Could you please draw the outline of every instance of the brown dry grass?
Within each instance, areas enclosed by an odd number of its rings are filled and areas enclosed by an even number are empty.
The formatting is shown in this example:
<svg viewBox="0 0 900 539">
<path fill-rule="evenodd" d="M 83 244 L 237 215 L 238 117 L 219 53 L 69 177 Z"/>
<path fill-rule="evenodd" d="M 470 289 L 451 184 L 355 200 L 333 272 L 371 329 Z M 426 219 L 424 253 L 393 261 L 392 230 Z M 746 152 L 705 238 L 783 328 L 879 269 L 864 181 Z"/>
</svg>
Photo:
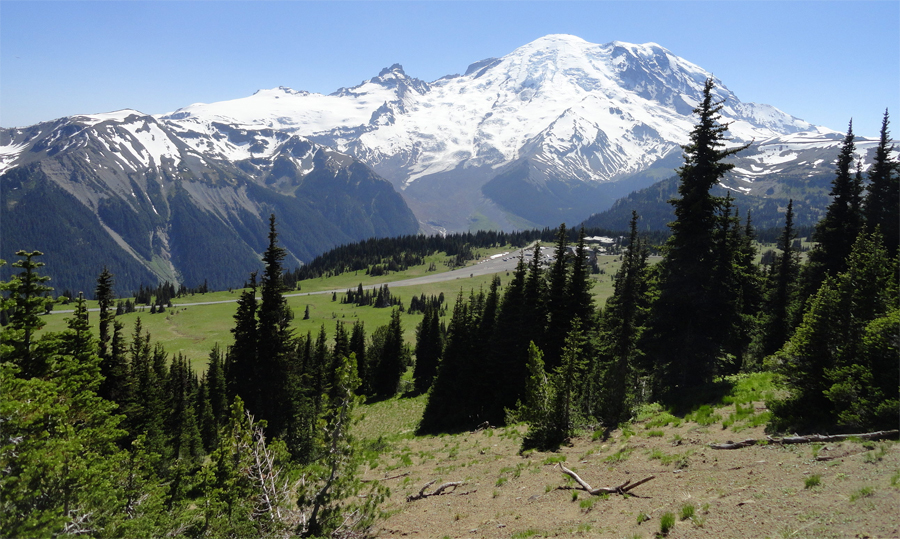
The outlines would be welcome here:
<svg viewBox="0 0 900 539">
<path fill-rule="evenodd" d="M 707 425 L 677 420 L 663 426 L 665 412 L 651 414 L 624 431 L 616 430 L 608 440 L 593 440 L 589 433 L 556 452 L 518 454 L 525 425 L 437 437 L 414 437 L 411 433 L 423 402 L 422 398 L 387 402 L 377 406 L 392 407 L 389 449 L 370 461 L 365 473 L 367 479 L 394 478 L 383 481 L 393 492 L 385 507 L 389 514 L 374 530 L 376 537 L 485 538 L 573 536 L 622 538 L 655 537 L 660 530 L 660 516 L 673 512 L 676 522 L 668 537 L 742 538 L 747 537 L 797 538 L 860 537 L 881 538 L 900 537 L 900 446 L 895 442 L 845 442 L 825 445 L 757 446 L 731 451 L 710 449 L 709 443 L 764 437 L 763 427 L 744 424 L 740 434 L 723 428 L 721 421 Z M 583 491 L 559 489 L 575 483 L 561 473 L 556 463 L 563 462 L 594 487 L 616 485 L 654 475 L 655 479 L 633 490 L 634 496 L 592 497 Z M 437 481 L 428 491 L 447 481 L 466 481 L 452 493 L 407 503 L 406 498 L 432 479 Z M 371 416 L 359 427 L 370 436 L 374 431 Z M 691 505 L 695 516 L 681 521 L 682 508 Z M 722 418 L 735 409 L 733 405 L 717 410 Z M 372 417 L 383 417 L 376 408 L 371 410 Z"/>
</svg>

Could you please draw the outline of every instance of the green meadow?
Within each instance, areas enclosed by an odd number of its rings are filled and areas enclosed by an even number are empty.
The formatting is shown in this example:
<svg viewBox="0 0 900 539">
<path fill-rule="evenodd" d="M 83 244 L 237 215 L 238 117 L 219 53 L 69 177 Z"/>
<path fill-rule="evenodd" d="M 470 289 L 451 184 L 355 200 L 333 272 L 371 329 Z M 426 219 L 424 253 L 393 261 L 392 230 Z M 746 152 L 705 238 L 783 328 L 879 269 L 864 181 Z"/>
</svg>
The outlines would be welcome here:
<svg viewBox="0 0 900 539">
<path fill-rule="evenodd" d="M 231 331 L 241 289 L 175 297 L 172 307 L 162 313 L 150 314 L 150 307 L 139 307 L 137 312 L 120 315 L 115 319 L 124 325 L 124 332 L 130 342 L 135 322 L 139 317 L 144 330 L 150 333 L 152 342 L 161 344 L 169 354 L 182 353 L 199 373 L 205 371 L 209 352 L 217 342 L 224 348 L 233 342 Z M 366 287 L 432 274 L 426 270 L 433 262 L 439 273 L 449 271 L 446 255 L 436 254 L 427 257 L 424 264 L 404 271 L 373 277 L 358 272 L 300 281 L 300 290 L 287 292 L 287 301 L 294 314 L 292 326 L 297 334 L 312 333 L 314 337 L 323 325 L 329 337 L 333 336 L 337 323 L 352 325 L 358 320 L 364 322 L 368 334 L 389 322 L 391 310 L 340 303 L 347 289 L 355 289 L 361 283 Z M 407 308 L 413 296 L 444 294 L 448 307 L 447 320 L 460 290 L 467 296 L 471 291 L 488 290 L 493 275 L 471 277 L 461 268 L 458 278 L 425 285 L 389 287 L 393 298 L 399 297 Z M 601 307 L 612 293 L 612 277 L 620 266 L 619 256 L 598 256 L 601 273 L 594 276 L 593 292 L 596 304 Z M 51 313 L 42 317 L 46 324 L 42 331 L 59 331 L 65 328 L 66 320 L 71 314 L 60 311 L 72 309 L 71 305 L 56 305 Z M 422 319 L 422 314 L 405 314 L 401 317 L 406 341 L 414 346 L 416 327 Z M 512 250 L 511 246 L 479 251 L 481 258 Z M 508 284 L 511 274 L 499 273 L 502 287 Z M 98 315 L 90 312 L 90 321 L 97 332 Z M 336 302 L 331 293 L 308 293 L 338 290 Z M 97 308 L 96 301 L 87 301 L 89 309 Z M 191 305 L 202 302 L 228 302 L 203 305 Z M 310 314 L 308 321 L 303 319 L 307 306 Z"/>
</svg>

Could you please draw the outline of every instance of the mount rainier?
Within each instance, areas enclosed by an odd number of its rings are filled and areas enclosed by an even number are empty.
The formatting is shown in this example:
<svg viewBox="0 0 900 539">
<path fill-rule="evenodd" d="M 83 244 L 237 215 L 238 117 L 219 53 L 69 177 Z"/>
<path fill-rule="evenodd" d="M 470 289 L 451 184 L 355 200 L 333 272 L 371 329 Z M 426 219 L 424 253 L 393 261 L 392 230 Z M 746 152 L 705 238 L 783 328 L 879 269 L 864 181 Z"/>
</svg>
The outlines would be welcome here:
<svg viewBox="0 0 900 539">
<path fill-rule="evenodd" d="M 325 95 L 279 87 L 235 100 L 189 106 L 155 117 L 134 111 L 74 116 L 23 128 L 0 129 L 0 196 L 4 259 L 18 248 L 46 250 L 48 262 L 64 263 L 73 275 L 72 286 L 86 289 L 98 272 L 96 256 L 81 255 L 101 252 L 125 291 L 158 279 L 196 285 L 205 278 L 216 288 L 238 284 L 257 263 L 265 244 L 265 221 L 271 211 L 278 214 L 282 241 L 292 262 L 302 262 L 338 244 L 374 236 L 481 228 L 521 228 L 577 222 L 612 205 L 613 200 L 672 175 L 693 125 L 692 110 L 710 73 L 655 44 L 593 44 L 570 35 L 548 35 L 500 57 L 472 63 L 465 73 L 427 82 L 411 77 L 397 63 L 358 85 Z M 752 142 L 723 184 L 732 191 L 780 199 L 790 194 L 780 179 L 796 182 L 829 175 L 843 135 L 793 117 L 771 106 L 743 102 L 714 77 L 733 145 Z M 856 147 L 863 160 L 877 141 L 858 138 Z"/>
<path fill-rule="evenodd" d="M 451 230 L 462 230 L 485 224 L 498 227 L 554 226 L 561 221 L 576 221 L 608 207 L 616 198 L 671 174 L 680 165 L 681 149 L 693 125 L 692 110 L 710 73 L 653 43 L 639 45 L 617 42 L 599 45 L 568 35 L 549 35 L 523 46 L 505 56 L 472 63 L 463 75 L 448 75 L 430 83 L 408 76 L 398 63 L 359 85 L 326 95 L 277 88 L 232 101 L 188 106 L 161 118 L 200 131 L 214 121 L 251 128 L 267 128 L 300 135 L 358 158 L 395 185 L 423 224 Z M 715 77 L 717 98 L 724 99 L 723 120 L 729 123 L 733 144 L 754 143 L 740 156 L 738 170 L 728 179 L 735 191 L 750 192 L 757 179 L 788 171 L 830 169 L 829 155 L 835 152 L 842 136 L 829 129 L 815 126 L 768 105 L 742 102 Z"/>
</svg>

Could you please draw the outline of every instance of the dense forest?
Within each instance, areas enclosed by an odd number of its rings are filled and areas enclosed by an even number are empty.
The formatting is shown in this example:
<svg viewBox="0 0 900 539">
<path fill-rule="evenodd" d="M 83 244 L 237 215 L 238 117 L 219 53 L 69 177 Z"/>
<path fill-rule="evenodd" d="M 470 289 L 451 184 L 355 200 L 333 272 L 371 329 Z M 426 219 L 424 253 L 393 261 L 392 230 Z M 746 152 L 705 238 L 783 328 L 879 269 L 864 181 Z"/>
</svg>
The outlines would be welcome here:
<svg viewBox="0 0 900 539">
<path fill-rule="evenodd" d="M 584 228 L 549 230 L 506 236 L 490 232 L 442 238 L 416 252 L 412 238 L 363 242 L 340 248 L 295 272 L 286 272 L 274 214 L 270 219 L 262 272 L 250 274 L 232 322 L 233 346 L 210 350 L 207 372 L 197 375 L 180 354 L 168 355 L 137 322 L 129 334 L 115 316 L 114 275 L 104 270 L 93 291 L 100 304 L 98 335 L 91 332 L 83 296 L 74 298 L 75 310 L 65 331 L 37 335 L 49 292 L 39 252 L 18 251 L 14 278 L 1 284 L 4 324 L 0 333 L 0 470 L 0 530 L 12 537 L 87 535 L 99 537 L 359 537 L 373 524 L 387 491 L 380 483 L 360 480 L 360 447 L 353 437 L 354 409 L 361 401 L 387 399 L 403 392 L 428 395 L 418 432 L 424 434 L 470 430 L 482 424 L 529 423 L 523 448 L 554 449 L 583 427 L 607 433 L 630 419 L 639 403 L 660 402 L 678 414 L 702 403 L 722 375 L 761 370 L 775 371 L 785 392 L 769 404 L 774 431 L 834 432 L 895 427 L 900 420 L 898 275 L 900 170 L 892 157 L 886 112 L 876 159 L 866 176 L 854 165 L 852 124 L 845 138 L 832 183 L 830 206 L 812 234 L 816 243 L 803 264 L 796 248 L 793 204 L 788 204 L 776 254 L 758 266 L 752 218 L 741 216 L 733 198 L 714 195 L 712 188 L 731 167 L 722 160 L 742 148 L 723 149 L 727 126 L 720 123 L 711 80 L 696 111 L 698 122 L 684 151 L 674 214 L 660 264 L 648 264 L 649 242 L 634 211 L 612 297 L 601 307 L 593 302 Z M 409 308 L 424 313 L 412 347 L 403 341 L 400 308 L 394 308 L 386 286 L 380 290 L 381 306 L 392 309 L 390 322 L 368 333 L 362 323 L 298 336 L 289 326 L 294 315 L 282 294 L 304 278 L 371 269 L 394 259 L 398 267 L 441 249 L 453 256 L 499 242 L 522 246 L 537 239 L 502 289 L 497 278 L 488 289 L 461 293 L 451 305 L 445 298 L 414 298 Z M 370 304 L 379 300 L 351 290 L 344 301 Z M 555 254 L 548 268 L 541 265 L 542 240 Z M 401 377 L 412 368 L 413 386 L 402 388 Z M 156 294 L 177 294 L 172 285 L 158 288 Z"/>
</svg>

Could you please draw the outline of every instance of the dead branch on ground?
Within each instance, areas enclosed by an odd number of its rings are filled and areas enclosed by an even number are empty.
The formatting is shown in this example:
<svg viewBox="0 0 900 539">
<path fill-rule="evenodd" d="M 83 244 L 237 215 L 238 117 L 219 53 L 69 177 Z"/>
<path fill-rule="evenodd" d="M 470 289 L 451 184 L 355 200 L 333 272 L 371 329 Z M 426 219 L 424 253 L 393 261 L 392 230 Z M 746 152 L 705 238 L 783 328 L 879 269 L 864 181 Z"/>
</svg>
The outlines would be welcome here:
<svg viewBox="0 0 900 539">
<path fill-rule="evenodd" d="M 737 449 L 754 445 L 764 444 L 790 444 L 813 443 L 824 443 L 840 441 L 849 439 L 876 440 L 896 437 L 900 434 L 900 430 L 896 430 L 879 431 L 867 433 L 836 435 L 822 435 L 816 434 L 804 436 L 787 436 L 780 438 L 773 438 L 768 436 L 764 439 L 749 439 L 739 442 L 735 442 L 729 441 L 723 444 L 710 444 L 711 449 Z"/>
<path fill-rule="evenodd" d="M 393 476 L 380 478 L 370 479 L 366 479 L 360 481 L 363 483 L 367 483 L 379 481 L 386 481 L 396 479 L 410 475 L 410 472 L 403 472 L 405 473 L 398 474 Z"/>
<path fill-rule="evenodd" d="M 437 496 L 451 492 L 457 487 L 465 483 L 462 481 L 444 483 L 432 492 L 428 493 L 425 492 L 428 487 L 434 484 L 437 480 L 432 480 L 424 485 L 417 494 L 407 496 L 407 501 L 409 502 L 433 496 Z M 445 492 L 449 487 L 450 491 Z"/>
<path fill-rule="evenodd" d="M 571 477 L 586 491 L 592 495 L 607 494 L 618 494 L 625 495 L 631 490 L 655 478 L 655 476 L 650 476 L 634 483 L 629 480 L 622 484 L 614 487 L 607 487 L 593 488 L 587 483 L 575 472 L 559 464 L 561 471 Z"/>
</svg>

